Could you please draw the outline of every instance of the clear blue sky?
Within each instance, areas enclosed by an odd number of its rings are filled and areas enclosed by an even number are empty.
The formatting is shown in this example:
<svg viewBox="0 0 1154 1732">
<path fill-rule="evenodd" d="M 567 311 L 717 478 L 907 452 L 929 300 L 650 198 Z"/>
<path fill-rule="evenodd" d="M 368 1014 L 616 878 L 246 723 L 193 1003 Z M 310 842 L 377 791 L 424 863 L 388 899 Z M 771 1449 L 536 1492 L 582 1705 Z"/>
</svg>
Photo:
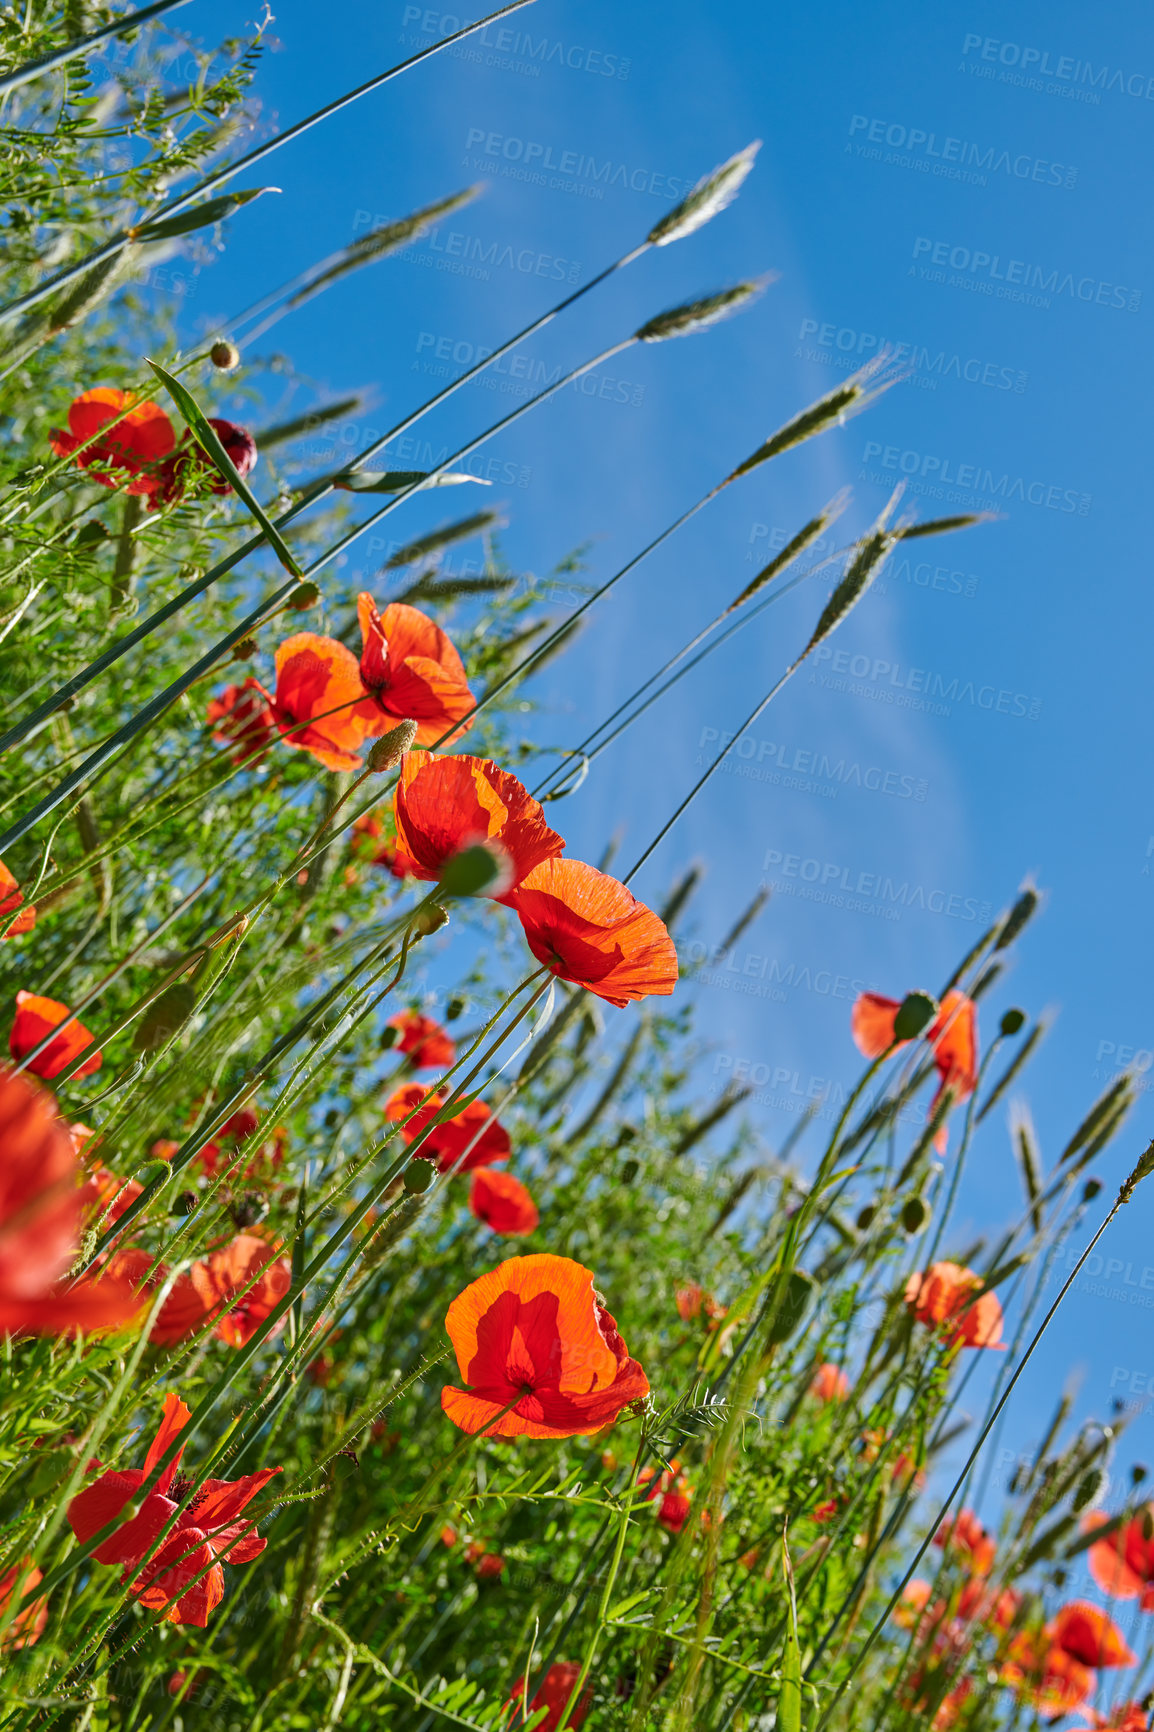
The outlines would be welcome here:
<svg viewBox="0 0 1154 1732">
<path fill-rule="evenodd" d="M 442 369 L 500 341 L 639 239 L 688 183 L 755 137 L 765 141 L 755 173 L 731 210 L 694 238 L 648 256 L 527 347 L 531 358 L 570 367 L 677 301 L 766 270 L 780 275 L 754 310 L 694 340 L 631 351 L 490 446 L 513 568 L 540 573 L 584 541 L 600 582 L 777 426 L 885 342 L 903 346 L 914 375 L 867 414 L 736 486 L 630 580 L 540 689 L 540 735 L 571 743 L 745 584 L 772 547 L 845 484 L 854 489 L 845 527 L 863 527 L 903 473 L 923 517 L 993 502 L 1003 519 L 895 562 L 816 668 L 783 693 L 720 775 L 637 881 L 643 897 L 695 859 L 708 867 L 693 936 L 714 944 L 765 878 L 779 887 L 727 973 L 698 988 L 700 1023 L 716 1044 L 703 1081 L 752 1074 L 766 1142 L 776 1147 L 796 1117 L 776 1102 L 856 1072 L 847 1014 L 857 982 L 894 993 L 941 984 L 980 927 L 1032 873 L 1047 899 L 996 1006 L 1054 1007 L 1057 1018 L 1025 1091 L 1048 1160 L 1122 1061 L 1154 1049 L 1148 964 L 1154 894 L 1149 559 L 1139 506 L 1147 484 L 1154 252 L 1143 194 L 1154 146 L 1154 19 L 1134 0 L 1102 11 L 1067 3 L 794 5 L 539 0 L 480 44 L 440 56 L 278 155 L 263 176 L 283 189 L 234 220 L 224 258 L 196 277 L 185 315 L 190 336 L 366 230 L 478 179 L 488 190 L 409 255 L 359 274 L 271 333 L 323 397 L 365 387 L 374 398 L 360 425 L 383 428 L 444 383 Z M 827 592 L 820 579 L 770 611 L 605 756 L 579 796 L 554 809 L 575 855 L 595 858 L 613 831 L 631 863 L 714 750 L 806 639 Z M 1014 1407 L 1007 1438 L 1028 1444 L 1067 1371 L 1080 1371 L 1085 1409 L 1154 1389 L 1152 1197 L 1139 1194 L 1103 1247 L 1113 1298 L 1076 1291 Z M 263 123 L 287 123 L 454 27 L 458 13 L 391 0 L 351 0 L 331 14 L 307 0 L 280 0 L 262 73 Z M 993 1115 L 974 1153 L 959 1224 L 994 1225 L 1018 1213 L 1019 1191 L 1003 1117 Z M 426 425 L 436 453 L 512 408 L 511 392 L 472 388 Z M 241 31 L 251 15 L 240 0 L 197 0 L 177 21 L 203 40 Z M 1154 1128 L 1148 1095 L 1100 1175 L 1114 1185 Z M 401 539 L 457 513 L 464 492 L 421 499 L 394 521 Z M 1154 1417 L 1139 1416 L 1124 1453 L 1154 1456 Z M 866 908 L 807 898 L 814 879 L 830 893 L 862 885 Z M 365 549 L 341 573 L 351 589 L 380 562 Z"/>
</svg>

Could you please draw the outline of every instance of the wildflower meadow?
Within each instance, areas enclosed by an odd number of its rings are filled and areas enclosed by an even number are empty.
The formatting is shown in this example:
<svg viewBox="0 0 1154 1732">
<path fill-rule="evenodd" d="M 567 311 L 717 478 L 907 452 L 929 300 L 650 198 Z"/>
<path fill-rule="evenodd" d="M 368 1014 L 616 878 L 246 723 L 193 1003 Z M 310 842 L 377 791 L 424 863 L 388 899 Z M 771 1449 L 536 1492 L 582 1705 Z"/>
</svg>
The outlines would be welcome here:
<svg viewBox="0 0 1154 1732">
<path fill-rule="evenodd" d="M 634 645 L 626 683 L 560 747 L 538 706 L 575 635 L 613 632 L 609 593 L 725 490 L 752 486 L 778 458 L 868 412 L 903 374 L 885 349 L 717 466 L 711 486 L 558 613 L 511 573 L 473 456 L 498 429 L 537 411 L 604 353 L 478 420 L 476 435 L 433 467 L 394 469 L 387 449 L 460 388 L 646 253 L 702 246 L 758 169 L 758 143 L 697 165 L 698 182 L 579 285 L 536 282 L 541 311 L 361 448 L 319 467 L 301 441 L 345 412 L 339 402 L 277 425 L 245 378 L 251 344 L 357 272 L 377 272 L 475 189 L 390 215 L 283 283 L 274 257 L 236 317 L 190 350 L 156 271 L 207 241 L 227 246 L 296 136 L 394 78 L 437 80 L 445 50 L 530 1 L 494 8 L 309 115 L 251 129 L 267 25 L 190 57 L 172 0 L 140 10 L 31 0 L 0 15 L 5 270 L 0 517 L 0 1018 L 0 1727 L 6 1732 L 359 1732 L 582 1727 L 634 1732 L 1148 1731 L 1154 1520 L 1139 1470 L 1107 1480 L 1117 1435 L 1055 1391 L 1040 1445 L 990 1504 L 991 1438 L 1043 1331 L 1062 1331 L 1062 1295 L 1118 1210 L 1143 1207 L 1154 1152 L 1128 1141 L 1134 1077 L 1116 1077 L 1044 1162 L 1026 1116 L 1010 1116 L 1044 1023 L 1010 996 L 1005 967 L 1046 916 L 1035 885 L 1016 882 L 940 982 L 904 976 L 846 999 L 842 1037 L 861 1069 L 835 1114 L 806 1111 L 768 1157 L 738 1087 L 703 1083 L 685 933 L 697 877 L 680 873 L 643 902 L 631 886 L 727 758 L 714 742 L 639 856 L 572 856 L 565 801 L 612 769 L 608 750 L 699 661 L 788 593 L 810 604 L 808 624 L 745 698 L 749 728 L 837 633 L 906 544 L 994 534 L 979 511 L 934 516 L 898 484 L 865 532 L 841 535 L 845 496 L 802 498 L 785 544 L 707 606 L 708 622 L 670 659 Z M 763 258 L 742 278 L 655 308 L 617 347 L 709 344 L 719 322 L 749 316 L 767 283 Z M 954 1222 L 964 1164 L 1010 1150 L 1022 1184 L 1017 1219 L 976 1247 Z M 399 548 L 370 583 L 349 584 L 343 555 L 395 512 Z M 441 527 L 409 533 L 406 503 L 435 488 Z M 1105 1189 L 1095 1163 L 1115 1138 L 1126 1180 Z M 762 910 L 762 894 L 734 912 L 728 946 Z M 445 563 L 466 542 L 479 557 L 469 576 Z M 287 321 L 277 342 L 306 370 Z"/>
</svg>

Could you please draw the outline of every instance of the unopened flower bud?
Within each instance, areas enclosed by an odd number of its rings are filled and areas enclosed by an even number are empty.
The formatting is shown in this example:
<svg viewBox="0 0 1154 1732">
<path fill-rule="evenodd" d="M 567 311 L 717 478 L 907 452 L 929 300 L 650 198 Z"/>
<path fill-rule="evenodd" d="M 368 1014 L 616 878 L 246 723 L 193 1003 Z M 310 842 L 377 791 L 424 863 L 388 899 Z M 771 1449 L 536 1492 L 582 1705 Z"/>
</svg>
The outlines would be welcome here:
<svg viewBox="0 0 1154 1732">
<path fill-rule="evenodd" d="M 920 1231 L 924 1226 L 929 1216 L 929 1209 L 922 1197 L 914 1197 L 907 1200 L 901 1210 L 901 1225 L 906 1233 L 912 1235 Z"/>
<path fill-rule="evenodd" d="M 1024 1025 L 1026 1020 L 1025 1012 L 1013 1007 L 1004 1013 L 1000 1025 L 1000 1033 L 1006 1037 L 1016 1035 Z"/>
<path fill-rule="evenodd" d="M 193 1013 L 197 1001 L 196 992 L 188 982 L 178 981 L 166 988 L 147 1009 L 135 1033 L 133 1045 L 136 1052 L 152 1052 L 166 1045 Z"/>
<path fill-rule="evenodd" d="M 429 936 L 448 923 L 449 917 L 447 910 L 436 904 L 428 904 L 414 912 L 411 922 L 411 928 L 416 936 L 424 937 Z"/>
<path fill-rule="evenodd" d="M 224 371 L 233 371 L 240 363 L 240 353 L 238 349 L 232 342 L 223 339 L 214 342 L 210 350 L 210 359 L 214 367 Z"/>
<path fill-rule="evenodd" d="M 1082 1198 L 1083 1205 L 1093 1201 L 1102 1190 L 1102 1185 L 1100 1181 L 1094 1178 L 1089 1178 L 1083 1187 Z"/>
<path fill-rule="evenodd" d="M 258 645 L 256 639 L 250 636 L 241 640 L 233 646 L 233 659 L 238 660 L 247 660 L 255 656 L 258 650 Z"/>
<path fill-rule="evenodd" d="M 374 773 L 382 773 L 396 767 L 413 745 L 418 731 L 418 723 L 407 718 L 376 740 L 367 757 L 367 769 Z"/>
<path fill-rule="evenodd" d="M 302 611 L 314 606 L 320 598 L 320 591 L 316 584 L 307 580 L 301 580 L 288 600 L 288 606 L 295 611 Z"/>
<path fill-rule="evenodd" d="M 857 1215 L 855 1225 L 859 1231 L 865 1231 L 871 1226 L 877 1213 L 876 1206 L 871 1204 L 863 1207 Z"/>
<path fill-rule="evenodd" d="M 922 992 L 912 992 L 906 996 L 895 1015 L 894 1026 L 894 1036 L 896 1040 L 910 1040 L 920 1035 L 937 1014 L 937 1005 L 930 996 Z"/>
<path fill-rule="evenodd" d="M 466 1007 L 464 999 L 455 996 L 447 1002 L 445 1013 L 446 1022 L 457 1020 L 463 1013 Z"/>
<path fill-rule="evenodd" d="M 1132 1484 L 1136 1486 L 1144 1481 L 1148 1474 L 1147 1468 L 1142 1463 L 1133 1463 L 1130 1469 L 1130 1476 Z"/>
</svg>

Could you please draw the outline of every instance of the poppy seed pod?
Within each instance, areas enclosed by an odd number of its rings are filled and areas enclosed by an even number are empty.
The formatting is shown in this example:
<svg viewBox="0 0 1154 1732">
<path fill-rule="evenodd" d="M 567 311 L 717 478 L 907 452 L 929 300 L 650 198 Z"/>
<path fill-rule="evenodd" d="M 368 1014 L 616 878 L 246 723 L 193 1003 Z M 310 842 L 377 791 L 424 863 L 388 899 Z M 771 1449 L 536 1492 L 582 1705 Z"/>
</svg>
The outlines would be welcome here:
<svg viewBox="0 0 1154 1732">
<path fill-rule="evenodd" d="M 499 893 L 510 886 L 511 873 L 497 846 L 479 843 L 462 849 L 447 860 L 440 874 L 440 888 L 445 894 L 453 896 L 472 896 L 488 893 Z"/>
<path fill-rule="evenodd" d="M 430 904 L 415 911 L 411 921 L 411 929 L 417 935 L 423 937 L 430 936 L 449 922 L 449 914 L 442 906 Z"/>
<path fill-rule="evenodd" d="M 289 599 L 288 606 L 295 611 L 303 611 L 317 604 L 320 598 L 320 591 L 316 584 L 307 580 L 301 580 Z"/>
<path fill-rule="evenodd" d="M 920 1035 L 937 1014 L 938 1007 L 933 999 L 925 993 L 916 991 L 908 994 L 902 1002 L 894 1018 L 894 1040 L 906 1040 L 913 1039 Z"/>
<path fill-rule="evenodd" d="M 903 1230 L 910 1235 L 918 1233 L 924 1226 L 929 1217 L 929 1208 L 921 1197 L 914 1197 L 907 1200 L 901 1210 L 900 1217 Z"/>
<path fill-rule="evenodd" d="M 240 363 L 240 352 L 234 344 L 226 340 L 219 340 L 212 345 L 210 352 L 210 359 L 213 366 L 223 371 L 233 371 Z"/>
<path fill-rule="evenodd" d="M 1000 1031 L 1003 1037 L 1010 1037 L 1017 1034 L 1024 1025 L 1026 1017 L 1024 1012 L 1016 1008 L 1011 1008 L 1004 1013 L 1000 1024 Z"/>
<path fill-rule="evenodd" d="M 415 1158 L 405 1170 L 403 1177 L 404 1190 L 412 1194 L 421 1194 L 427 1191 L 434 1181 L 435 1170 L 430 1160 Z"/>
<path fill-rule="evenodd" d="M 367 767 L 370 772 L 383 773 L 396 767 L 414 744 L 418 731 L 418 724 L 414 720 L 406 719 L 377 739 L 367 756 Z"/>
</svg>

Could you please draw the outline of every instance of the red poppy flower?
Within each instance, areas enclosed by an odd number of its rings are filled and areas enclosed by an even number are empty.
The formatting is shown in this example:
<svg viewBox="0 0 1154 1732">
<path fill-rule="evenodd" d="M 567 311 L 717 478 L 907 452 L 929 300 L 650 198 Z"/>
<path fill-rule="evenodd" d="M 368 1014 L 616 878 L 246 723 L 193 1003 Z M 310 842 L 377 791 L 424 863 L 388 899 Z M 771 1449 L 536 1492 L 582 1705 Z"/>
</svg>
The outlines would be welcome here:
<svg viewBox="0 0 1154 1732">
<path fill-rule="evenodd" d="M 139 1306 L 129 1284 L 103 1279 L 62 1285 L 61 1279 L 76 1255 L 81 1231 L 83 1194 L 77 1182 L 76 1152 L 67 1127 L 58 1119 L 51 1095 L 23 1076 L 0 1067 L 0 1266 L 0 1333 L 57 1333 L 74 1328 L 93 1330 L 123 1324 Z"/>
<path fill-rule="evenodd" d="M 1074 1600 L 1061 1607 L 1046 1627 L 1046 1634 L 1053 1644 L 1084 1665 L 1097 1669 L 1130 1666 L 1136 1663 L 1136 1657 L 1127 1644 L 1120 1629 L 1104 1610 L 1087 1601 Z"/>
<path fill-rule="evenodd" d="M 531 953 L 554 973 L 619 1007 L 652 994 L 671 995 L 678 978 L 677 954 L 663 922 L 616 880 L 581 862 L 555 858 L 540 863 L 522 881 L 510 900 L 521 920 Z"/>
<path fill-rule="evenodd" d="M 559 1437 L 591 1434 L 617 1419 L 626 1406 L 647 1396 L 650 1387 L 641 1366 L 630 1358 L 613 1318 L 595 1296 L 592 1273 L 577 1262 L 550 1254 L 513 1258 L 469 1285 L 451 1304 L 445 1320 L 465 1389 L 447 1388 L 442 1391 L 442 1408 L 459 1429 L 495 1436 Z"/>
<path fill-rule="evenodd" d="M 1021 1595 L 1011 1588 L 1004 1588 L 996 1592 L 992 1591 L 983 1576 L 973 1575 L 965 1582 L 958 1602 L 958 1617 L 964 1621 L 978 1621 L 989 1624 L 999 1631 L 1005 1631 L 1014 1623 L 1021 1605 Z"/>
<path fill-rule="evenodd" d="M 268 745 L 277 727 L 272 707 L 264 689 L 256 679 L 250 676 L 240 685 L 230 684 L 207 705 L 206 720 L 213 725 L 213 740 L 229 747 L 233 763 L 240 765 L 261 754 Z"/>
<path fill-rule="evenodd" d="M 951 1089 L 955 1101 L 966 1100 L 976 1087 L 978 1071 L 976 1021 L 976 1009 L 973 1001 L 960 991 L 952 990 L 943 998 L 937 1015 L 925 1031 L 924 1038 L 933 1048 L 933 1061 L 939 1076 L 939 1085 L 929 1110 L 931 1118 L 945 1089 Z M 855 1043 L 864 1056 L 874 1059 L 894 1046 L 894 1021 L 902 1002 L 867 991 L 855 1001 L 851 1014 L 851 1030 Z M 935 1140 L 940 1151 L 944 1151 L 946 1133 L 944 1125 Z M 907 1043 L 898 1041 L 897 1048 Z"/>
<path fill-rule="evenodd" d="M 816 1505 L 812 1513 L 812 1519 L 820 1525 L 824 1525 L 833 1519 L 837 1514 L 840 1506 L 839 1499 L 835 1497 Z"/>
<path fill-rule="evenodd" d="M 474 1564 L 476 1574 L 479 1580 L 494 1580 L 499 1578 L 504 1572 L 506 1565 L 506 1559 L 499 1554 L 488 1553 L 482 1549 Z"/>
<path fill-rule="evenodd" d="M 912 1274 L 905 1289 L 905 1301 L 920 1322 L 934 1328 L 953 1325 L 949 1338 L 952 1343 L 972 1347 L 1001 1347 L 1003 1316 L 999 1300 L 992 1291 L 973 1296 L 982 1285 L 981 1277 L 970 1269 L 947 1261 L 933 1264 L 924 1274 Z"/>
<path fill-rule="evenodd" d="M 534 1732 L 559 1732 L 562 1714 L 581 1672 L 581 1666 L 575 1662 L 557 1662 L 550 1667 L 536 1693 L 529 1702 L 529 1717 L 540 1708 L 548 1708 L 549 1712 L 536 1728 Z M 567 1728 L 577 1729 L 582 1725 L 592 1704 L 593 1691 L 590 1685 L 581 1694 L 567 1718 L 565 1724 Z M 520 1707 L 524 1692 L 519 1688 L 512 1697 L 512 1702 Z"/>
<path fill-rule="evenodd" d="M 90 1554 L 101 1564 L 124 1564 L 123 1581 L 145 1608 L 163 1610 L 166 1621 L 206 1627 L 209 1612 L 219 1603 L 225 1589 L 221 1559 L 237 1565 L 260 1556 L 267 1542 L 256 1534 L 253 1522 L 237 1520 L 250 1501 L 281 1469 L 266 1469 L 233 1481 L 208 1479 L 179 1516 L 154 1557 L 141 1568 L 140 1561 L 152 1547 L 189 1487 L 176 1477 L 180 1451 L 163 1471 L 134 1516 L 117 1528 Z M 74 1533 L 83 1544 L 137 1500 L 139 1489 L 190 1418 L 190 1410 L 172 1393 L 165 1398 L 163 1420 L 146 1456 L 143 1470 L 107 1471 L 69 1503 L 67 1516 Z M 193 1580 L 209 1564 L 207 1573 Z"/>
<path fill-rule="evenodd" d="M 457 1049 L 444 1028 L 434 1019 L 412 1012 L 402 1012 L 389 1019 L 387 1026 L 398 1031 L 398 1037 L 394 1043 L 395 1049 L 407 1056 L 413 1069 L 438 1068 L 452 1064 Z"/>
<path fill-rule="evenodd" d="M 6 866 L 0 860 L 0 937 L 12 938 L 33 928 L 36 921 L 36 906 L 28 906 L 12 920 L 13 915 L 23 901 L 23 894 L 19 888 L 16 880 Z"/>
<path fill-rule="evenodd" d="M 809 1393 L 822 1403 L 845 1401 L 850 1391 L 850 1382 L 845 1372 L 834 1364 L 826 1362 L 819 1367 L 810 1385 Z"/>
<path fill-rule="evenodd" d="M 505 1159 L 512 1152 L 509 1135 L 481 1100 L 473 1100 L 451 1117 L 430 1129 L 415 1151 L 415 1158 L 436 1160 L 439 1172 L 445 1173 L 462 1161 L 459 1171 L 470 1171 Z M 415 1106 L 420 1108 L 401 1130 L 405 1141 L 411 1144 L 430 1123 L 444 1104 L 444 1095 L 411 1082 L 397 1089 L 386 1104 L 386 1118 L 392 1122 L 403 1121 Z"/>
<path fill-rule="evenodd" d="M 943 1549 L 949 1549 L 964 1554 L 974 1575 L 980 1577 L 988 1574 L 993 1565 L 996 1551 L 995 1541 L 986 1531 L 973 1511 L 964 1509 L 954 1519 L 943 1522 L 935 1536 L 934 1543 Z"/>
<path fill-rule="evenodd" d="M 142 1192 L 143 1188 L 139 1181 L 123 1179 L 98 1162 L 91 1170 L 80 1192 L 82 1205 L 91 1220 L 97 1223 L 102 1231 L 117 1221 Z"/>
<path fill-rule="evenodd" d="M 564 849 L 564 840 L 545 823 L 542 809 L 517 778 L 499 769 L 491 760 L 462 756 L 445 757 L 416 749 L 405 756 L 394 796 L 394 817 L 398 852 L 404 855 L 415 878 L 438 881 L 448 861 L 462 850 L 483 843 L 497 855 L 502 868 L 500 881 L 488 893 L 506 893 L 539 863 Z"/>
<path fill-rule="evenodd" d="M 13 1058 L 19 1061 L 36 1048 L 53 1029 L 70 1017 L 71 1013 L 65 1004 L 20 990 L 16 995 L 16 1014 L 9 1038 L 9 1048 Z M 93 1042 L 93 1034 L 79 1020 L 74 1020 L 24 1068 L 46 1080 L 56 1076 Z M 101 1067 L 102 1054 L 97 1052 L 74 1073 L 81 1077 L 94 1073 Z"/>
<path fill-rule="evenodd" d="M 24 1556 L 6 1572 L 0 1575 L 0 1622 L 7 1613 L 14 1595 L 18 1592 L 21 1609 L 13 1616 L 0 1640 L 0 1654 L 35 1645 L 47 1625 L 48 1611 L 46 1598 L 34 1599 L 27 1604 L 23 1604 L 42 1580 L 42 1573 L 30 1557 Z"/>
<path fill-rule="evenodd" d="M 1150 1732 L 1148 1716 L 1141 1703 L 1135 1701 L 1117 1707 L 1107 1716 L 1088 1709 L 1091 1724 L 1071 1729 L 1071 1732 Z"/>
<path fill-rule="evenodd" d="M 231 1347 L 244 1347 L 291 1286 L 291 1266 L 268 1242 L 249 1234 L 240 1234 L 228 1245 L 193 1263 L 188 1272 L 177 1280 L 156 1321 L 150 1339 L 162 1346 L 184 1339 L 210 1319 L 217 1319 L 212 1333 Z M 153 1270 L 153 1280 L 163 1272 Z M 243 1291 L 257 1275 L 255 1284 Z"/>
<path fill-rule="evenodd" d="M 222 495 L 233 491 L 231 483 L 223 478 L 216 466 L 187 430 L 180 446 L 168 457 L 162 467 L 163 484 L 160 492 L 163 503 L 170 503 L 181 498 L 189 485 L 207 484 L 210 493 Z M 258 460 L 258 449 L 252 434 L 246 429 L 226 419 L 209 416 L 209 424 L 217 434 L 228 458 L 243 480 L 254 468 Z"/>
<path fill-rule="evenodd" d="M 500 1236 L 525 1236 L 534 1232 L 539 1223 L 539 1212 L 527 1188 L 511 1174 L 489 1168 L 479 1168 L 473 1175 L 469 1203 L 470 1211 Z"/>
<path fill-rule="evenodd" d="M 1111 1598 L 1128 1599 L 1139 1597 L 1142 1611 L 1154 1611 L 1154 1506 L 1148 1505 L 1137 1516 L 1088 1548 L 1088 1564 L 1094 1580 Z M 1109 1518 L 1101 1512 L 1091 1512 L 1082 1518 L 1082 1531 L 1088 1532 L 1106 1523 Z"/>
<path fill-rule="evenodd" d="M 695 1283 L 691 1283 L 675 1292 L 675 1305 L 682 1322 L 688 1322 L 703 1314 L 709 1321 L 708 1326 L 711 1330 L 716 1327 L 716 1322 L 727 1314 L 727 1307 L 718 1303 L 712 1294 L 707 1293 L 701 1286 Z"/>
<path fill-rule="evenodd" d="M 669 1469 L 658 1474 L 654 1468 L 642 1469 L 638 1476 L 638 1485 L 653 1484 L 646 1496 L 646 1503 L 658 1499 L 657 1522 L 673 1535 L 679 1534 L 689 1516 L 693 1490 L 680 1472 L 680 1463 L 672 1461 Z"/>
<path fill-rule="evenodd" d="M 366 738 L 366 725 L 357 708 L 364 696 L 355 656 L 337 639 L 304 632 L 286 639 L 277 649 L 275 660 L 277 675 L 275 698 L 257 686 L 272 704 L 273 719 L 286 745 L 309 752 L 330 770 L 361 769 L 358 750 Z"/>
<path fill-rule="evenodd" d="M 372 734 L 383 734 L 400 720 L 411 719 L 418 724 L 416 743 L 422 747 L 438 743 L 473 709 L 475 701 L 467 683 L 464 665 L 447 635 L 424 612 L 403 603 L 390 603 L 379 613 L 371 595 L 364 591 L 358 598 L 358 614 L 362 637 L 361 678 L 370 698 L 365 710 Z M 471 723 L 455 730 L 458 739 Z"/>
<path fill-rule="evenodd" d="M 1094 1674 L 1088 1667 L 1042 1636 L 1023 1632 L 1011 1641 L 1008 1657 L 999 1672 L 1001 1680 L 1047 1717 L 1056 1717 L 1069 1711 L 1085 1701 L 1094 1687 Z"/>
<path fill-rule="evenodd" d="M 138 402 L 133 393 L 107 387 L 97 387 L 78 396 L 68 409 L 69 431 L 53 430 L 49 441 L 56 457 L 68 457 L 127 409 L 127 414 L 75 458 L 81 468 L 92 471 L 91 479 L 108 488 L 120 487 L 124 474 L 133 477 L 126 488 L 129 494 L 151 497 L 161 494 L 167 484 L 162 462 L 174 448 L 175 437 L 172 425 L 163 408 L 151 401 Z"/>
<path fill-rule="evenodd" d="M 195 1158 L 206 1176 L 214 1177 L 222 1156 L 222 1144 L 231 1145 L 229 1156 L 230 1161 L 237 1155 L 240 1146 L 255 1132 L 259 1124 L 259 1116 L 255 1108 L 250 1105 L 238 1109 L 217 1131 L 214 1137 L 199 1150 Z M 254 1162 L 247 1170 L 251 1173 L 258 1163 Z"/>
</svg>

